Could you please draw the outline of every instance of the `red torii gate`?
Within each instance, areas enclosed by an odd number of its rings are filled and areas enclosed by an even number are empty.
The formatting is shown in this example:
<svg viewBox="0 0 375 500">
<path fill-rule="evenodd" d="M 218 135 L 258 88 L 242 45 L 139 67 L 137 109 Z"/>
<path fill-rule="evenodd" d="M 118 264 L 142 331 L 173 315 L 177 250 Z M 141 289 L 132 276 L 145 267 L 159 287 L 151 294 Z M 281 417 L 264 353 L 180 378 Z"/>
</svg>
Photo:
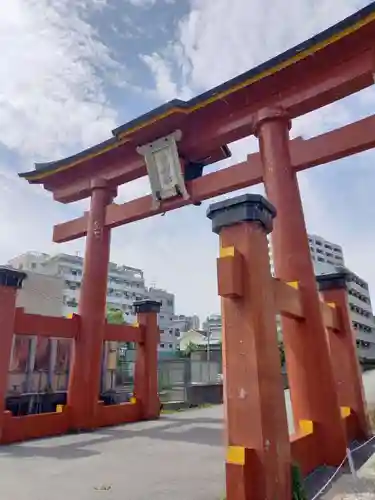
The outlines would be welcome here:
<svg viewBox="0 0 375 500">
<path fill-rule="evenodd" d="M 221 255 L 219 261 L 219 292 L 223 297 L 228 457 L 227 464 L 227 499 L 290 498 L 290 483 L 286 468 L 291 460 L 284 411 L 279 411 L 282 392 L 276 355 L 275 307 L 284 312 L 283 330 L 295 422 L 308 437 L 314 428 L 320 447 L 310 442 L 308 449 L 299 444 L 294 446 L 294 455 L 307 460 L 303 465 L 305 472 L 318 463 L 338 464 L 345 454 L 347 440 L 341 418 L 354 409 L 358 419 L 357 434 L 364 436 L 368 432 L 360 377 L 350 325 L 344 313 L 346 304 L 341 293 L 342 279 L 333 300 L 341 319 L 320 302 L 313 270 L 296 173 L 302 170 L 372 148 L 375 144 L 375 116 L 308 140 L 288 140 L 291 120 L 372 85 L 375 65 L 375 2 L 313 38 L 220 86 L 189 101 L 172 101 L 114 130 L 112 138 L 69 158 L 36 166 L 35 170 L 20 175 L 32 183 L 42 184 L 59 202 L 68 203 L 91 196 L 90 210 L 83 217 L 54 226 L 54 242 L 63 242 L 87 235 L 80 305 L 81 327 L 76 356 L 91 373 L 84 388 L 78 376 L 72 378 L 77 384 L 70 393 L 83 425 L 96 408 L 100 373 L 99 353 L 102 345 L 111 228 L 264 181 L 268 199 L 277 209 L 272 236 L 275 270 L 278 281 L 272 281 L 267 269 L 265 231 L 270 231 L 274 208 L 261 198 L 245 198 L 211 208 L 209 215 L 221 239 Z M 230 155 L 226 144 L 253 134 L 259 138 L 260 152 L 249 156 L 247 161 L 187 182 L 189 200 L 176 196 L 162 201 L 160 208 L 154 208 L 152 195 L 119 205 L 113 202 L 117 186 L 146 175 L 145 161 L 137 152 L 138 147 L 169 135 L 176 130 L 182 131 L 177 152 L 186 177 L 194 166 L 216 162 Z M 338 394 L 326 336 L 326 329 L 345 332 L 340 350 L 347 361 L 347 376 L 353 391 Z M 266 291 L 254 302 L 249 300 L 257 285 Z M 251 427 L 246 420 L 255 410 L 257 415 Z M 335 283 L 324 284 L 325 295 Z M 266 350 L 262 342 L 262 334 L 269 344 Z M 269 390 L 276 397 L 269 402 Z M 296 287 L 295 292 L 285 282 Z"/>
</svg>

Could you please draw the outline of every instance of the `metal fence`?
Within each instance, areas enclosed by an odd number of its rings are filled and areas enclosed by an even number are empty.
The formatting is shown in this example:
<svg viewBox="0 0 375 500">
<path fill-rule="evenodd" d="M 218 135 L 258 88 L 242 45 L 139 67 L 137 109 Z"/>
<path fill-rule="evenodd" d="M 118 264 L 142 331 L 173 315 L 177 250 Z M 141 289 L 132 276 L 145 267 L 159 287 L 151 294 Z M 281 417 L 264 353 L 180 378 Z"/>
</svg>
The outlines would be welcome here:
<svg viewBox="0 0 375 500">
<path fill-rule="evenodd" d="M 205 361 L 199 360 L 192 360 L 188 358 L 158 360 L 158 384 L 159 394 L 162 402 L 173 401 L 187 401 L 187 389 L 194 385 L 215 384 L 221 382 L 221 363 L 214 360 Z M 128 361 L 119 365 L 116 374 L 116 390 L 123 390 L 127 392 L 132 392 L 134 381 L 134 361 Z"/>
</svg>

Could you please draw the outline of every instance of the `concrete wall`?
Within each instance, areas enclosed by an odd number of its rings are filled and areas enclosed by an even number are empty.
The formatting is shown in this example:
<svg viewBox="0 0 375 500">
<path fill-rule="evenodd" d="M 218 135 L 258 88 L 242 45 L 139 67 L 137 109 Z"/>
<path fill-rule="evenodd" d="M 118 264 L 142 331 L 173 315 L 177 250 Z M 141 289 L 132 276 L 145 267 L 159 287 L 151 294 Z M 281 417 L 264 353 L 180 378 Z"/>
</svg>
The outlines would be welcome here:
<svg viewBox="0 0 375 500">
<path fill-rule="evenodd" d="M 51 365 L 52 358 L 57 358 L 54 354 L 58 348 L 58 339 L 53 339 L 49 342 L 44 339 L 37 339 L 37 337 L 26 337 L 15 335 L 13 345 L 8 382 L 8 391 L 13 392 L 36 392 L 45 391 L 47 386 L 51 385 L 56 390 L 64 389 L 67 383 L 67 374 L 53 374 Z M 23 281 L 23 287 L 17 292 L 16 306 L 24 308 L 26 313 L 58 317 L 62 316 L 63 304 L 63 295 L 64 281 L 58 277 L 27 271 L 27 278 Z M 36 370 L 38 362 L 43 364 L 44 371 Z"/>
<path fill-rule="evenodd" d="M 23 307 L 27 313 L 34 314 L 38 314 L 46 316 L 53 316 L 57 317 L 62 316 L 63 304 L 63 297 L 64 281 L 59 277 L 30 272 L 27 272 L 27 278 L 24 280 L 22 289 L 18 291 L 16 303 L 17 307 Z"/>
</svg>

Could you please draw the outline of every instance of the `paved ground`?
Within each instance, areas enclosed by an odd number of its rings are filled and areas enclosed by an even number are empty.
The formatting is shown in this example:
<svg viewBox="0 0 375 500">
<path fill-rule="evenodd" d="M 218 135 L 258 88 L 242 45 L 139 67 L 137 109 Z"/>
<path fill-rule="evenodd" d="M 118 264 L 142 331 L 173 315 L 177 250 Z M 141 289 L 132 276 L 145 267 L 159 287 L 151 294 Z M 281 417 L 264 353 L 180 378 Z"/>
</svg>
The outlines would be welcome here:
<svg viewBox="0 0 375 500">
<path fill-rule="evenodd" d="M 224 458 L 221 440 L 222 422 L 222 407 L 184 412 L 166 416 L 160 421 L 142 423 L 102 430 L 93 434 L 77 435 L 31 442 L 20 445 L 0 448 L 0 499 L 5 500 L 94 500 L 98 499 L 109 500 L 220 500 L 224 489 Z"/>
<path fill-rule="evenodd" d="M 221 500 L 224 489 L 224 452 L 222 444 L 222 406 L 167 415 L 157 422 L 148 422 L 107 429 L 90 434 L 67 436 L 36 441 L 0 448 L 0 498 L 6 500 L 98 500 L 151 500 Z M 375 403 L 375 372 L 364 376 L 366 394 L 369 402 Z M 293 428 L 288 393 L 286 393 L 290 427 Z"/>
</svg>

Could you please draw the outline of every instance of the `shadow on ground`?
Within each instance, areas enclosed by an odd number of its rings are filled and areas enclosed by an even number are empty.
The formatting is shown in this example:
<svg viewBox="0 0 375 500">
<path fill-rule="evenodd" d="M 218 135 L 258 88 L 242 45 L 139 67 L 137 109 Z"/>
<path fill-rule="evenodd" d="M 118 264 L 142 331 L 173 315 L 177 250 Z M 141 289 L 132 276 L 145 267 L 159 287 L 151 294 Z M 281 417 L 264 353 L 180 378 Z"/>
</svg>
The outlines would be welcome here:
<svg viewBox="0 0 375 500">
<path fill-rule="evenodd" d="M 88 433 L 38 440 L 37 446 L 31 442 L 0 447 L 0 456 L 8 455 L 19 458 L 48 457 L 63 460 L 79 459 L 102 454 L 99 450 L 92 449 L 95 445 L 113 441 L 128 440 L 136 438 L 145 438 L 168 441 L 202 444 L 219 447 L 223 447 L 223 439 L 222 432 L 223 420 L 219 418 L 181 418 L 169 416 L 160 419 L 157 426 L 147 426 L 156 422 L 138 423 L 120 427 L 102 429 Z"/>
<path fill-rule="evenodd" d="M 375 484 L 373 481 L 361 479 L 354 479 L 350 472 L 347 460 L 345 464 L 339 471 L 332 482 L 328 486 L 316 499 L 332 500 L 336 497 L 341 494 L 368 493 L 368 492 L 375 493 Z M 309 500 L 314 498 L 317 494 L 330 479 L 337 470 L 335 467 L 321 467 L 315 471 L 306 479 L 305 484 Z M 373 441 L 353 452 L 352 455 L 356 471 L 375 453 L 375 441 Z M 361 443 L 353 442 L 351 448 L 353 450 L 358 447 Z"/>
</svg>

